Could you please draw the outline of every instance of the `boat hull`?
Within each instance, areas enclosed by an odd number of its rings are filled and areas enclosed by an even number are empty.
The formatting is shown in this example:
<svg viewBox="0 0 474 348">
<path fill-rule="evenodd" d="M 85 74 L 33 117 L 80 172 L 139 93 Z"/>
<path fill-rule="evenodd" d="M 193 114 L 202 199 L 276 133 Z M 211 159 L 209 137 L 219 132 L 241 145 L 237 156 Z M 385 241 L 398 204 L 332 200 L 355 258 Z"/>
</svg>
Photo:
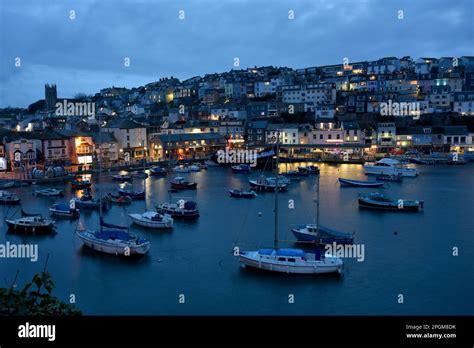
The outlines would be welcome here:
<svg viewBox="0 0 474 348">
<path fill-rule="evenodd" d="M 293 228 L 291 230 L 298 242 L 316 242 L 317 239 L 320 244 L 328 245 L 332 245 L 334 243 L 345 245 L 348 244 L 353 244 L 353 237 L 346 237 L 326 236 L 328 235 L 318 237 L 316 234 L 302 229 Z"/>
<path fill-rule="evenodd" d="M 10 231 L 20 232 L 24 233 L 41 234 L 47 234 L 52 232 L 54 228 L 54 225 L 52 224 L 40 226 L 28 226 L 16 224 L 12 221 L 6 219 L 6 223 Z"/>
<path fill-rule="evenodd" d="M 134 247 L 126 243 L 116 244 L 118 243 L 112 243 L 105 240 L 102 241 L 92 238 L 86 233 L 80 232 L 82 233 L 76 233 L 86 247 L 98 252 L 119 256 L 144 255 L 149 251 L 150 247 L 150 243 L 145 243 L 141 245 Z"/>
<path fill-rule="evenodd" d="M 371 209 L 382 210 L 397 211 L 401 211 L 418 212 L 421 208 L 421 204 L 415 205 L 402 205 L 404 206 L 399 208 L 398 204 L 382 204 L 375 202 L 369 201 L 359 198 L 358 203 L 359 201 L 359 207 L 362 208 Z"/>
<path fill-rule="evenodd" d="M 159 222 L 147 220 L 143 219 L 141 215 L 139 214 L 129 214 L 130 219 L 131 218 L 132 222 L 140 226 L 152 229 L 170 229 L 174 226 L 172 221 L 161 221 Z"/>
<path fill-rule="evenodd" d="M 246 252 L 239 255 L 239 260 L 242 265 L 262 270 L 280 273 L 295 274 L 317 274 L 338 273 L 342 273 L 342 264 L 337 264 L 337 263 L 325 265 L 323 263 L 317 264 L 316 263 L 309 265 L 297 265 L 279 264 L 275 262 L 270 262 L 263 260 L 258 259 L 258 255 L 256 258 L 251 252 L 248 256 Z"/>
<path fill-rule="evenodd" d="M 364 171 L 366 175 L 401 175 L 405 177 L 415 177 L 418 175 L 418 171 L 414 168 L 401 168 L 385 166 L 379 166 L 373 165 L 367 164 L 369 165 L 364 165 Z"/>
<path fill-rule="evenodd" d="M 366 182 L 355 180 L 351 180 L 347 179 L 339 178 L 339 184 L 340 182 L 341 186 L 356 187 L 380 187 L 384 186 L 384 183 L 382 182 Z"/>
</svg>

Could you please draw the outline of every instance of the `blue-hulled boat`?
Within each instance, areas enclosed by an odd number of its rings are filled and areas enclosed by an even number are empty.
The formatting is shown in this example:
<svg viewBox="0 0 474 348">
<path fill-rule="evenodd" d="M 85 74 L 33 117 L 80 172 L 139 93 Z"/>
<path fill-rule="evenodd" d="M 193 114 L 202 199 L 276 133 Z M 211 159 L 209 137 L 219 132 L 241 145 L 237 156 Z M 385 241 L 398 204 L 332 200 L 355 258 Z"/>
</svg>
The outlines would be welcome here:
<svg viewBox="0 0 474 348">
<path fill-rule="evenodd" d="M 360 208 L 366 208 L 383 210 L 402 211 L 408 211 L 417 212 L 423 209 L 424 201 L 414 200 L 406 200 L 400 199 L 398 200 L 392 199 L 382 194 L 378 193 L 373 193 L 369 194 L 359 194 L 358 202 Z"/>
<path fill-rule="evenodd" d="M 80 213 L 79 209 L 75 208 L 63 203 L 57 203 L 52 206 L 49 210 L 51 214 L 58 217 L 77 218 L 79 217 Z"/>
<path fill-rule="evenodd" d="M 345 232 L 339 231 L 320 225 L 318 226 L 314 224 L 308 224 L 302 225 L 294 226 L 291 230 L 298 242 L 314 242 L 318 241 L 320 245 L 321 244 L 331 244 L 335 243 L 340 244 L 353 244 L 354 238 L 354 234 L 350 232 Z"/>
</svg>

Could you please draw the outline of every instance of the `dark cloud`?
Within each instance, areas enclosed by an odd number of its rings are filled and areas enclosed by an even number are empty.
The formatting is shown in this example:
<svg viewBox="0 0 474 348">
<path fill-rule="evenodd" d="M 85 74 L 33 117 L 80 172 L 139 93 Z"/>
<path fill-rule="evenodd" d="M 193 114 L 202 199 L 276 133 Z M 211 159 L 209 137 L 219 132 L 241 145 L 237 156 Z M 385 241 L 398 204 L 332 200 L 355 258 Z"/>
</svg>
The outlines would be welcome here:
<svg viewBox="0 0 474 348">
<path fill-rule="evenodd" d="M 72 1 L 2 0 L 0 4 L 0 106 L 12 105 L 25 106 L 43 96 L 43 85 L 47 82 L 57 82 L 60 97 L 68 97 L 80 92 L 95 93 L 101 88 L 113 85 L 131 87 L 171 75 L 183 78 L 232 69 L 234 57 L 239 57 L 242 67 L 268 65 L 299 67 L 339 63 L 346 56 L 352 61 L 374 59 L 385 56 L 451 56 L 472 55 L 474 2 L 470 0 L 451 1 L 441 0 L 375 0 L 291 1 L 287 0 L 193 1 L 76 0 Z M 15 56 L 21 58 L 22 66 L 17 69 L 14 65 Z M 130 57 L 131 66 L 127 68 L 122 65 L 125 57 Z M 180 9 L 185 11 L 185 20 L 178 19 Z M 294 10 L 295 20 L 289 20 L 287 13 Z M 70 10 L 75 10 L 76 20 L 69 19 Z M 403 11 L 404 20 L 398 19 L 398 10 Z"/>
</svg>

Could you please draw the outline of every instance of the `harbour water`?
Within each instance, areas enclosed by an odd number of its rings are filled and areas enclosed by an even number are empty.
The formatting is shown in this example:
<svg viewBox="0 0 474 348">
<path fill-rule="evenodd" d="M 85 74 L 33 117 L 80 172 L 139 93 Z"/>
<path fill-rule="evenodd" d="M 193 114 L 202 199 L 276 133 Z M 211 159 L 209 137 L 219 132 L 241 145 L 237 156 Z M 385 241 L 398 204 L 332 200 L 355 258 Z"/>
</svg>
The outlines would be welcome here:
<svg viewBox="0 0 474 348">
<path fill-rule="evenodd" d="M 272 274 L 241 268 L 232 252 L 235 245 L 245 250 L 273 246 L 274 197 L 273 193 L 261 193 L 254 199 L 234 199 L 226 194 L 231 187 L 248 187 L 247 177 L 258 177 L 257 171 L 248 175 L 232 173 L 230 168 L 214 168 L 187 175 L 189 179 L 198 183 L 198 190 L 173 193 L 172 200 L 191 197 L 199 203 L 201 216 L 195 223 L 176 220 L 173 231 L 151 231 L 132 225 L 131 230 L 150 239 L 152 244 L 150 254 L 138 259 L 129 259 L 99 254 L 82 247 L 74 233 L 77 222 L 57 219 L 57 235 L 29 236 L 7 233 L 5 223 L 1 224 L 0 243 L 37 243 L 39 252 L 37 263 L 26 259 L 1 259 L 0 266 L 2 286 L 9 285 L 19 269 L 18 285 L 22 285 L 43 268 L 48 252 L 49 256 L 47 267 L 57 285 L 53 294 L 67 301 L 73 293 L 78 308 L 91 315 L 430 315 L 473 315 L 474 271 L 474 165 L 454 166 L 419 166 L 420 177 L 406 179 L 401 183 L 390 183 L 383 191 L 393 198 L 419 199 L 424 201 L 424 211 L 419 213 L 384 212 L 360 210 L 357 204 L 357 193 L 377 191 L 369 188 L 341 188 L 337 182 L 338 177 L 366 180 L 362 166 L 354 164 L 331 165 L 319 164 L 321 169 L 320 182 L 321 199 L 320 216 L 323 225 L 340 230 L 355 232 L 355 243 L 365 245 L 365 260 L 345 259 L 343 275 L 300 275 Z M 315 222 L 315 176 L 291 184 L 288 191 L 279 195 L 279 227 L 281 240 L 292 240 L 289 225 Z M 33 196 L 31 187 L 10 189 L 21 197 L 24 211 L 48 214 L 48 209 L 57 199 Z M 148 178 L 146 182 L 148 208 L 167 200 L 170 174 L 165 178 Z M 113 206 L 105 214 L 105 220 L 117 224 L 131 223 L 127 218 L 127 213 L 144 211 L 145 201 L 134 201 L 130 206 Z M 88 228 L 98 228 L 98 212 L 81 212 L 80 221 Z M 110 176 L 103 179 L 102 192 L 116 192 L 117 185 Z M 1 206 L 0 213 L 2 220 L 16 211 L 19 217 L 19 207 Z M 74 194 L 67 185 L 65 195 L 60 201 L 67 202 Z M 133 184 L 136 189 L 142 189 L 143 179 L 135 178 Z M 290 294 L 294 295 L 294 304 L 288 301 Z M 454 247 L 458 247 L 458 256 L 453 256 Z M 399 303 L 399 294 L 403 294 L 403 303 Z M 294 247 L 293 242 L 280 245 Z"/>
</svg>

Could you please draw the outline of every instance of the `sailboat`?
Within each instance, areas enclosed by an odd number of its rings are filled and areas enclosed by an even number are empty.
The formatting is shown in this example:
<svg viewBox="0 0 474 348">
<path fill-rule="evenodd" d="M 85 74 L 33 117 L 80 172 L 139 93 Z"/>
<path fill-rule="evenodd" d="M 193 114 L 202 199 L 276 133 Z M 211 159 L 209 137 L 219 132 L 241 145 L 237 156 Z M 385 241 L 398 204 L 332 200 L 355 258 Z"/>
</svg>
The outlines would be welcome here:
<svg viewBox="0 0 474 348">
<path fill-rule="evenodd" d="M 143 188 L 145 203 L 145 212 L 140 214 L 138 213 L 129 214 L 129 216 L 135 224 L 145 227 L 155 229 L 173 228 L 173 218 L 168 214 L 161 214 L 157 212 L 148 210 L 147 208 L 146 189 L 146 176 L 143 179 Z M 144 171 L 146 162 L 144 159 Z"/>
<path fill-rule="evenodd" d="M 342 273 L 343 266 L 343 262 L 340 258 L 331 256 L 322 256 L 318 246 L 315 253 L 307 253 L 300 249 L 284 248 L 278 248 L 278 190 L 274 190 L 275 194 L 275 213 L 274 236 L 274 249 L 262 249 L 255 251 L 245 251 L 239 252 L 239 260 L 243 267 L 250 267 L 268 271 L 292 274 L 308 274 L 331 273 Z M 275 181 L 278 188 L 279 148 L 279 142 L 280 134 L 277 130 L 276 145 L 276 165 L 277 171 Z"/>
<path fill-rule="evenodd" d="M 144 238 L 129 233 L 129 229 L 128 226 L 121 226 L 107 223 L 103 221 L 102 204 L 99 204 L 100 219 L 99 230 L 92 231 L 88 230 L 81 231 L 77 230 L 76 233 L 85 246 L 97 251 L 108 254 L 129 256 L 134 255 L 144 255 L 150 250 L 150 241 Z M 98 158 L 99 170 L 99 181 L 101 178 L 102 168 L 102 160 L 101 162 L 102 150 Z M 102 123 L 99 119 L 99 139 L 101 136 L 101 129 Z M 100 138 L 99 143 L 103 144 Z"/>
<path fill-rule="evenodd" d="M 320 189 L 319 180 L 319 176 L 318 176 L 316 185 L 317 189 L 316 212 L 316 224 L 309 224 L 293 226 L 291 230 L 298 242 L 311 242 L 323 244 L 331 244 L 335 243 L 342 244 L 352 244 L 354 239 L 353 233 L 339 231 L 323 226 L 319 224 Z"/>
</svg>

